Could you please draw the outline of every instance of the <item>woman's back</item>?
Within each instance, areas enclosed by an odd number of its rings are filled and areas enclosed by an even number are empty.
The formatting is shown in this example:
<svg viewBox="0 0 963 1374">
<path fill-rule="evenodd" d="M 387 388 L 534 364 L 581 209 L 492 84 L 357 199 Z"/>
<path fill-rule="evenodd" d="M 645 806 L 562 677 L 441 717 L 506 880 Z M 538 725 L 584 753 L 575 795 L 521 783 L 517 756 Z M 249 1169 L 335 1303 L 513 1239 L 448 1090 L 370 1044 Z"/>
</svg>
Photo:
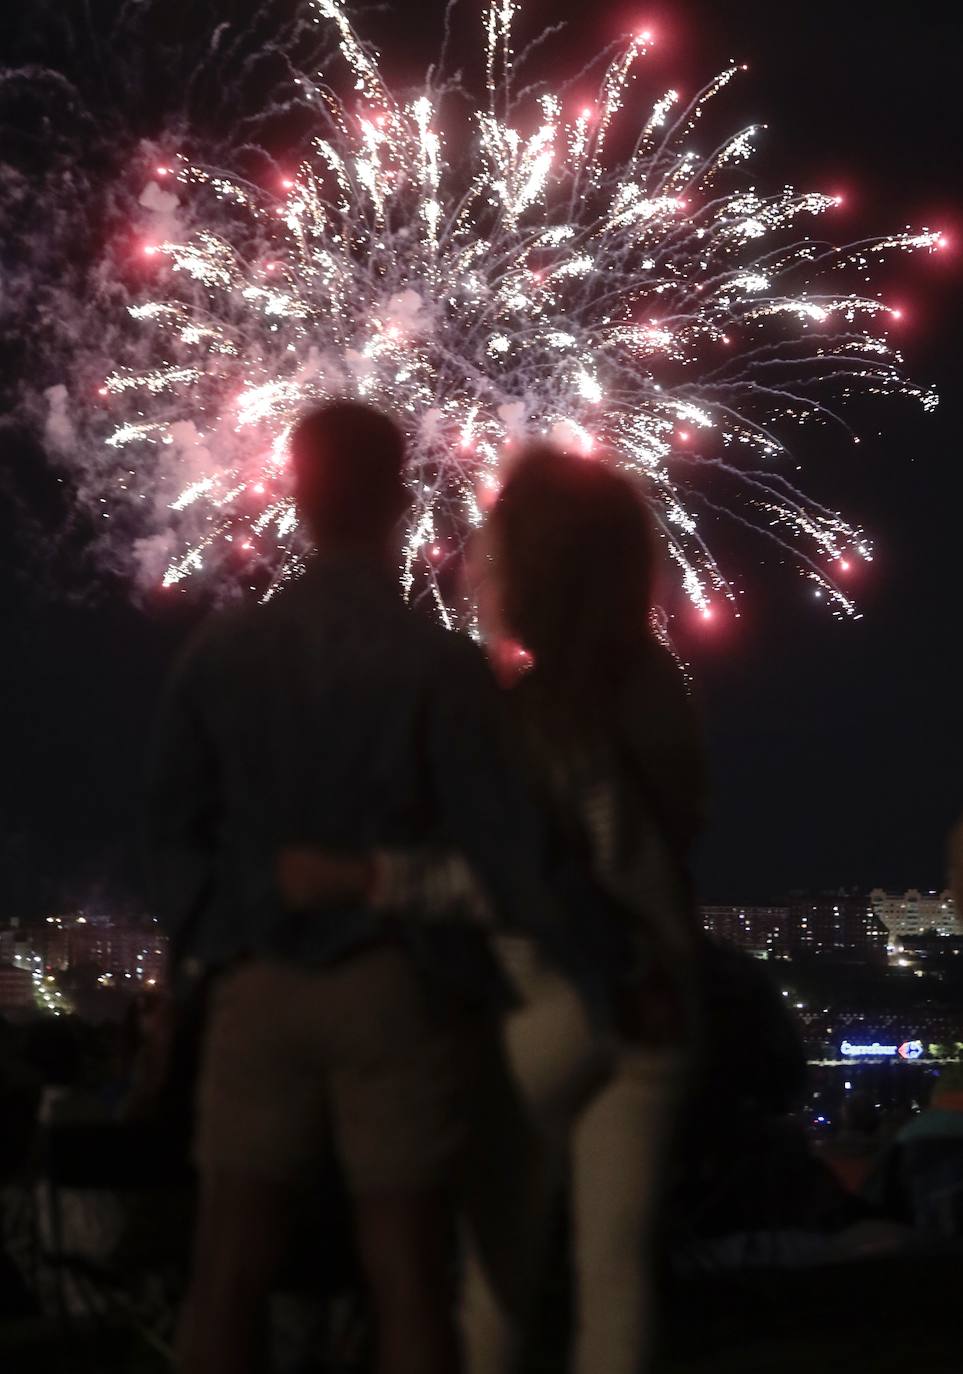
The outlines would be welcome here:
<svg viewBox="0 0 963 1374">
<path fill-rule="evenodd" d="M 609 699 L 598 699 L 591 720 L 560 722 L 546 706 L 545 693 L 535 674 L 514 688 L 520 731 L 528 746 L 536 782 L 547 796 L 563 833 L 587 844 L 595 881 L 633 918 L 637 934 L 668 952 L 680 953 L 691 945 L 692 907 L 688 881 L 688 853 L 701 827 L 705 794 L 705 773 L 700 727 L 680 669 L 667 652 L 654 642 L 642 645 Z"/>
</svg>

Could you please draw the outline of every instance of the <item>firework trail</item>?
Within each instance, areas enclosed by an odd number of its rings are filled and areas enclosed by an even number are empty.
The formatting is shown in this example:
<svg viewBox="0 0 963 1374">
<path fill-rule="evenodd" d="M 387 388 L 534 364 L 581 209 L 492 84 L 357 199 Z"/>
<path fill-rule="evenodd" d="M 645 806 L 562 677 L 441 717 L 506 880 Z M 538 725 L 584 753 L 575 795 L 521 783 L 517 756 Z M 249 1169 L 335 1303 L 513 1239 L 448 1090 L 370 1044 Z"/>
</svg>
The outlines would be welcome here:
<svg viewBox="0 0 963 1374">
<path fill-rule="evenodd" d="M 646 108 L 635 87 L 652 39 L 641 32 L 604 57 L 596 97 L 573 108 L 568 94 L 522 83 L 511 39 L 517 4 L 495 0 L 484 9 L 486 89 L 466 140 L 453 136 L 446 110 L 466 93 L 440 63 L 412 99 L 394 94 L 337 0 L 307 0 L 302 18 L 318 26 L 326 59 L 312 70 L 286 62 L 282 110 L 296 109 L 307 132 L 289 166 L 266 154 L 252 161 L 256 121 L 230 172 L 190 149 L 188 134 L 145 149 L 152 162 L 140 178 L 136 233 L 115 231 L 111 249 L 140 280 L 134 305 L 101 281 L 79 337 L 74 329 L 68 384 L 48 389 L 47 437 L 74 466 L 78 491 L 110 524 L 109 546 L 142 585 L 173 587 L 191 578 L 268 595 L 301 568 L 307 550 L 292 507 L 286 470 L 288 432 L 309 403 L 346 392 L 395 411 L 410 434 L 412 510 L 400 575 L 409 594 L 431 594 L 445 623 L 470 623 L 471 611 L 453 576 L 467 533 L 481 522 L 513 444 L 538 435 L 585 454 L 608 453 L 640 482 L 686 597 L 705 616 L 736 593 L 700 529 L 699 513 L 722 514 L 779 545 L 839 615 L 856 613 L 837 576 L 872 550 L 862 531 L 789 484 L 787 434 L 795 423 L 840 423 L 831 407 L 855 392 L 910 395 L 931 409 L 937 397 L 905 380 L 885 330 L 893 313 L 879 298 L 846 291 L 846 269 L 865 271 L 887 252 L 941 247 L 939 231 L 904 232 L 836 249 L 809 235 L 813 219 L 833 209 L 838 198 L 817 192 L 758 192 L 733 170 L 751 156 L 759 126 L 743 128 L 713 148 L 704 142 L 706 106 L 740 71 L 730 66 L 687 104 L 671 89 Z"/>
</svg>

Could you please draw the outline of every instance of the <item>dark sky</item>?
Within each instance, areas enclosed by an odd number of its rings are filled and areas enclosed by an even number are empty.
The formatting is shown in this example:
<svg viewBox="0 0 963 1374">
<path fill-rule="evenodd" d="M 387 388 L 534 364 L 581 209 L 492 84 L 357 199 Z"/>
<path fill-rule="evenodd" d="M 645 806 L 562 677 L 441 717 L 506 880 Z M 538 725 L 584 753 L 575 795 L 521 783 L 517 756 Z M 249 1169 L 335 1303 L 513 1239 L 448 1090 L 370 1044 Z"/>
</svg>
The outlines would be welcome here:
<svg viewBox="0 0 963 1374">
<path fill-rule="evenodd" d="M 686 93 L 731 55 L 752 68 L 718 114 L 720 136 L 738 122 L 768 122 L 758 184 L 796 183 L 845 193 L 837 231 L 845 238 L 917 222 L 945 227 L 956 247 L 944 255 L 903 257 L 883 281 L 904 310 L 903 343 L 914 377 L 937 384 L 944 401 L 933 417 L 897 400 L 854 414 L 864 441 L 858 451 L 818 430 L 805 443 L 803 482 L 811 492 L 862 522 L 876 541 L 877 557 L 855 586 L 864 616 L 857 622 L 836 622 L 789 569 L 759 563 L 758 551 L 740 541 L 737 552 L 745 589 L 742 619 L 681 637 L 705 705 L 714 779 L 712 821 L 700 863 L 705 900 L 770 899 L 794 887 L 940 884 L 944 833 L 963 805 L 963 669 L 959 525 L 963 496 L 957 418 L 963 338 L 960 304 L 963 228 L 960 180 L 963 19 L 954 3 L 891 8 L 859 0 L 788 7 L 752 0 L 731 4 L 628 5 L 619 0 L 588 7 L 528 0 L 531 26 L 579 12 L 559 47 L 562 65 L 627 28 L 650 23 L 659 36 L 652 88 L 675 83 Z M 91 590 L 74 542 L 59 539 L 59 495 L 38 450 L 0 430 L 8 496 L 0 529 L 0 684 L 4 737 L 0 787 L 0 917 L 104 885 L 115 890 L 133 882 L 142 754 L 159 683 L 195 612 L 134 609 L 119 587 Z M 413 72 L 433 55 L 439 3 L 393 6 L 369 27 L 378 41 L 392 48 L 399 73 Z M 471 37 L 475 0 L 463 0 L 461 23 Z"/>
</svg>

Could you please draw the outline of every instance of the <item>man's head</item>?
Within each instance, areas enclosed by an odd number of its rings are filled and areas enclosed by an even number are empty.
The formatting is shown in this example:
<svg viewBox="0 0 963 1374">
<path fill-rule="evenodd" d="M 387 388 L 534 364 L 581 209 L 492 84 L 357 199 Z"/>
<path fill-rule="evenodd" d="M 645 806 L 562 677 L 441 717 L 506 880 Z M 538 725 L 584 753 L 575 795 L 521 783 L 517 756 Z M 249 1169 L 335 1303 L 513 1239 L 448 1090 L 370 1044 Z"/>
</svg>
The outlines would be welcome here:
<svg viewBox="0 0 963 1374">
<path fill-rule="evenodd" d="M 404 463 L 404 437 L 393 419 L 366 405 L 352 400 L 335 400 L 304 415 L 294 426 L 290 441 L 296 505 L 313 538 L 323 547 L 346 545 L 378 548 L 385 545 L 409 501 L 402 475 Z"/>
</svg>

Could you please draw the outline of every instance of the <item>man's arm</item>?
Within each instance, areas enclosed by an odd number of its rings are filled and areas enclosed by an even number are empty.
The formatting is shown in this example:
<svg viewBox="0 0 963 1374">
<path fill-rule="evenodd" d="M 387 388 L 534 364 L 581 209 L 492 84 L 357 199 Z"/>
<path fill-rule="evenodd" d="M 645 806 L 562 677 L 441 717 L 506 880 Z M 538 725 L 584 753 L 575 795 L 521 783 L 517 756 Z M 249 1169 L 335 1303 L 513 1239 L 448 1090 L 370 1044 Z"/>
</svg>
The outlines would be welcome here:
<svg viewBox="0 0 963 1374">
<path fill-rule="evenodd" d="M 503 697 L 480 651 L 472 643 L 453 638 L 452 650 L 430 692 L 428 731 L 430 763 L 445 845 L 466 859 L 503 925 L 539 936 L 551 928 L 557 932 L 558 908 L 547 882 L 549 836 L 547 818 L 541 814 L 524 781 L 524 760 L 507 727 Z"/>
<path fill-rule="evenodd" d="M 428 923 L 463 924 L 492 927 L 496 920 L 485 894 L 463 856 L 455 851 L 431 846 L 380 848 L 360 856 L 309 846 L 283 846 L 277 861 L 277 877 L 281 900 L 289 911 L 310 911 L 348 901 L 365 901 L 371 908 L 389 916 L 401 913 Z"/>
<path fill-rule="evenodd" d="M 219 783 L 215 749 L 200 708 L 199 679 L 206 639 L 204 634 L 192 642 L 174 670 L 164 690 L 149 750 L 146 819 L 148 860 L 151 889 L 161 924 L 171 941 L 172 966 L 181 961 L 193 937 L 199 912 L 211 889 L 216 842 Z"/>
</svg>

